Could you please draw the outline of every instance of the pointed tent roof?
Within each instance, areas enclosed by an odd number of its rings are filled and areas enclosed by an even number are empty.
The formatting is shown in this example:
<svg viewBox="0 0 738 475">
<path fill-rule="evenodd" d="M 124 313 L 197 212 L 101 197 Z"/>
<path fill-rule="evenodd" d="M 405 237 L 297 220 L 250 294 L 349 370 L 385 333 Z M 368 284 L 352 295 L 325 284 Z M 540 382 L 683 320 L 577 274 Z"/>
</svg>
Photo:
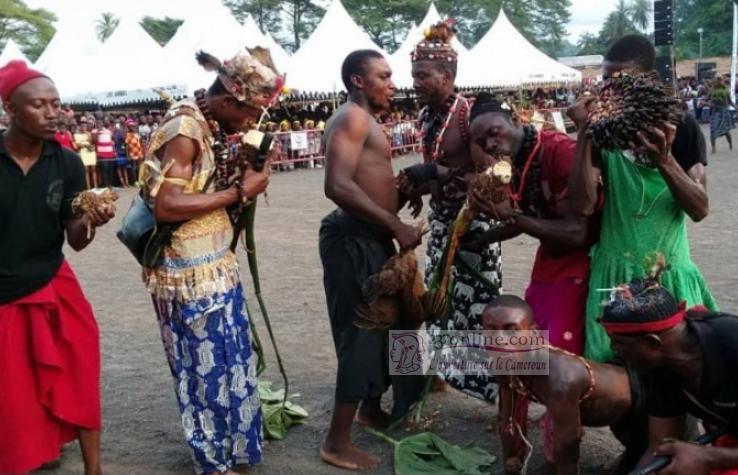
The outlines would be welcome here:
<svg viewBox="0 0 738 475">
<path fill-rule="evenodd" d="M 411 68 L 412 70 L 411 60 L 410 56 L 416 45 L 422 37 L 422 32 L 416 24 L 412 24 L 405 39 L 398 49 L 390 56 L 389 62 L 393 72 L 392 78 L 397 88 L 408 88 L 412 87 Z"/>
<path fill-rule="evenodd" d="M 199 66 L 195 60 L 196 53 L 201 50 L 205 51 L 222 60 L 230 59 L 240 50 L 253 41 L 257 36 L 251 32 L 247 32 L 226 7 L 218 0 L 207 5 L 207 15 L 199 15 L 186 18 L 183 23 L 164 49 L 167 67 L 174 82 L 183 82 L 189 92 L 208 86 L 213 82 L 215 75 Z"/>
<path fill-rule="evenodd" d="M 20 49 L 18 45 L 11 39 L 7 39 L 5 47 L 0 55 L 0 67 L 13 60 L 21 60 L 25 62 L 30 66 L 30 62 Z"/>
<path fill-rule="evenodd" d="M 62 91 L 62 95 L 69 94 L 103 92 L 158 87 L 176 82 L 176 78 L 171 77 L 165 66 L 165 59 L 163 49 L 140 25 L 136 19 L 124 17 L 110 36 L 89 60 L 89 74 L 80 74 L 80 70 L 76 68 L 77 80 L 76 87 L 72 87 L 70 91 Z M 67 57 L 67 64 L 74 58 Z"/>
<path fill-rule="evenodd" d="M 47 74 L 55 83 L 59 91 L 63 96 L 71 93 L 75 88 L 81 75 L 90 70 L 90 57 L 102 46 L 95 33 L 93 23 L 81 20 L 74 17 L 68 17 L 55 24 L 56 32 L 41 55 L 34 64 L 35 68 Z M 83 67 L 70 67 L 70 65 L 86 65 Z"/>
<path fill-rule="evenodd" d="M 378 51 L 386 55 L 354 21 L 345 9 L 339 0 L 333 0 L 322 19 L 312 34 L 303 44 L 299 51 L 292 56 L 287 72 L 287 85 L 298 90 L 313 92 L 329 92 L 345 90 L 341 78 L 341 66 L 345 58 L 350 52 L 360 49 L 369 49 Z"/>
<path fill-rule="evenodd" d="M 524 85 L 581 81 L 581 73 L 552 59 L 532 45 L 511 23 L 502 9 L 499 16 L 490 29 L 471 51 L 464 61 L 459 64 L 458 84 L 462 86 L 505 87 Z"/>
<path fill-rule="evenodd" d="M 254 19 L 249 14 L 244 21 L 243 29 L 246 35 L 251 35 L 255 36 L 254 41 L 247 41 L 247 46 L 262 46 L 269 49 L 273 60 L 278 71 L 282 72 L 286 70 L 289 63 L 290 57 L 281 45 L 275 41 L 273 37 L 268 33 L 263 33 L 258 26 Z"/>
</svg>

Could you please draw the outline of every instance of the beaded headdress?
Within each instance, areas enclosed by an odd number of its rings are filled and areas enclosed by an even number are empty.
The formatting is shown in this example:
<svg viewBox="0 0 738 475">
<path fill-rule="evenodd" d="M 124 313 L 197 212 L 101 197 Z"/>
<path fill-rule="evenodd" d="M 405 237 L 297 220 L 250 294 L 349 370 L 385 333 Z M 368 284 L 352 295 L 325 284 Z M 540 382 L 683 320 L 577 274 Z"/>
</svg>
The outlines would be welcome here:
<svg viewBox="0 0 738 475">
<path fill-rule="evenodd" d="M 411 55 L 412 62 L 423 61 L 427 60 L 432 61 L 441 61 L 449 63 L 457 63 L 458 59 L 458 54 L 453 48 L 450 43 L 455 33 L 454 26 L 456 20 L 449 19 L 429 27 L 424 33 L 424 37 L 416 46 Z"/>
</svg>

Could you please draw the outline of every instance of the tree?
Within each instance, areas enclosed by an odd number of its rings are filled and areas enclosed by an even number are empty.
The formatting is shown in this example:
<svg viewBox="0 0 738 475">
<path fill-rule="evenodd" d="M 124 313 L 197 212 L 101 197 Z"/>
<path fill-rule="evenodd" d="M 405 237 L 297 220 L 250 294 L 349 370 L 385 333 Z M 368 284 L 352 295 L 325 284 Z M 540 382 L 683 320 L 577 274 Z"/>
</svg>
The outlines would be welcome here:
<svg viewBox="0 0 738 475">
<path fill-rule="evenodd" d="M 677 0 L 674 15 L 674 36 L 678 59 L 699 57 L 699 37 L 698 28 L 703 28 L 703 57 L 731 55 L 732 26 L 731 3 L 727 0 Z"/>
<path fill-rule="evenodd" d="M 577 55 L 592 55 L 603 54 L 605 49 L 601 43 L 600 43 L 598 35 L 591 33 L 583 33 L 579 38 L 576 45 L 577 49 Z"/>
<path fill-rule="evenodd" d="M 120 21 L 113 13 L 109 12 L 104 12 L 101 16 L 96 23 L 96 30 L 98 38 L 103 43 L 112 33 L 117 27 Z"/>
<path fill-rule="evenodd" d="M 536 44 L 545 52 L 551 56 L 556 56 L 560 50 L 565 44 L 567 33 L 566 26 L 570 19 L 570 15 L 571 2 L 568 0 L 538 0 L 536 8 L 533 13 Z"/>
<path fill-rule="evenodd" d="M 291 46 L 293 51 L 297 51 L 299 48 L 303 39 L 306 39 L 315 28 L 325 10 L 313 3 L 313 0 L 282 0 L 280 3 L 281 9 L 289 19 L 288 29 L 292 35 L 292 41 Z"/>
<path fill-rule="evenodd" d="M 11 38 L 20 46 L 31 61 L 35 61 L 43 51 L 55 33 L 53 23 L 56 19 L 55 15 L 47 10 L 30 8 L 21 0 L 0 0 L 0 51 L 4 48 L 6 41 Z"/>
<path fill-rule="evenodd" d="M 239 21 L 243 23 L 247 16 L 251 16 L 263 32 L 273 32 L 281 30 L 282 21 L 280 15 L 280 0 L 225 0 L 225 4 Z"/>
<path fill-rule="evenodd" d="M 652 2 L 649 0 L 631 0 L 629 7 L 630 18 L 633 24 L 642 31 L 647 31 L 650 24 L 652 9 Z"/>
<path fill-rule="evenodd" d="M 145 16 L 140 22 L 140 24 L 154 40 L 158 42 L 163 47 L 174 35 L 183 22 L 183 20 L 167 17 L 159 19 L 149 16 Z"/>
<path fill-rule="evenodd" d="M 427 8 L 426 0 L 393 0 L 377 1 L 355 0 L 344 0 L 343 4 L 354 19 L 369 35 L 372 40 L 388 52 L 394 51 L 403 40 L 412 22 L 419 22 L 418 18 L 424 14 Z"/>
</svg>

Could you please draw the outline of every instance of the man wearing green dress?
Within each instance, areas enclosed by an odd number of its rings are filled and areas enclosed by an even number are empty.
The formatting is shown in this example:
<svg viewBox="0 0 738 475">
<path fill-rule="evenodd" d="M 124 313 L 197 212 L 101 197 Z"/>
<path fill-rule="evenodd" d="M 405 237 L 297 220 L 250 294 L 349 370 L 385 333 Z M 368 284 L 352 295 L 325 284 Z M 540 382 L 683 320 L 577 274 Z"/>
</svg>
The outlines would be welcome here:
<svg viewBox="0 0 738 475">
<path fill-rule="evenodd" d="M 570 176 L 569 190 L 572 208 L 581 215 L 588 216 L 596 211 L 601 186 L 604 199 L 599 242 L 591 249 L 591 272 L 585 322 L 585 357 L 600 362 L 613 358 L 609 338 L 597 321 L 602 314 L 604 302 L 610 294 L 607 290 L 644 274 L 644 259 L 655 252 L 662 253 L 671 269 L 662 276 L 662 283 L 677 299 L 686 301 L 689 306 L 702 305 L 714 311 L 717 307 L 700 271 L 691 260 L 686 225 L 686 215 L 698 223 L 708 215 L 709 207 L 706 185 L 706 143 L 699 126 L 693 118 L 687 117 L 677 127 L 666 124 L 633 137 L 633 150 L 596 150 L 587 137 L 587 98 L 570 108 L 569 115 L 577 126 L 579 132 L 577 158 Z M 604 57 L 602 78 L 607 78 L 620 71 L 631 73 L 651 72 L 654 68 L 655 50 L 649 39 L 639 35 L 626 35 L 612 45 Z"/>
</svg>

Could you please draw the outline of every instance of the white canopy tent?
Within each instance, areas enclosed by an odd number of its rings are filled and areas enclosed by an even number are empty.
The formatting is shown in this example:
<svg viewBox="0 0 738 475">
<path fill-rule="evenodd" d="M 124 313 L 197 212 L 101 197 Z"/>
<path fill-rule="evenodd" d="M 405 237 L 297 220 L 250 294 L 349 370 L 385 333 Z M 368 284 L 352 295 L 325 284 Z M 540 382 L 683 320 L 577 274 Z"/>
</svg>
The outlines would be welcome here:
<svg viewBox="0 0 738 475">
<path fill-rule="evenodd" d="M 166 58 L 166 62 L 172 82 L 183 83 L 190 93 L 199 88 L 207 87 L 213 82 L 215 75 L 211 72 L 205 71 L 195 60 L 196 53 L 201 50 L 211 54 L 221 60 L 228 60 L 245 47 L 261 40 L 262 36 L 257 27 L 255 32 L 242 26 L 218 0 L 207 6 L 207 14 L 194 16 L 187 18 L 172 38 L 165 46 L 164 51 Z"/>
<path fill-rule="evenodd" d="M 413 82 L 411 73 L 412 71 L 411 58 L 411 54 L 415 47 L 422 37 L 422 31 L 417 25 L 412 24 L 405 39 L 398 49 L 389 57 L 389 62 L 393 72 L 392 78 L 396 87 L 401 88 L 411 88 Z"/>
<path fill-rule="evenodd" d="M 70 88 L 69 94 L 81 94 L 153 88 L 173 84 L 177 79 L 168 75 L 163 48 L 140 26 L 137 20 L 130 18 L 123 18 L 110 36 L 87 62 L 89 74 L 78 74 L 74 86 Z"/>
<path fill-rule="evenodd" d="M 251 16 L 247 16 L 244 22 L 243 29 L 247 40 L 246 45 L 250 47 L 255 46 L 262 46 L 269 49 L 273 60 L 277 69 L 280 73 L 284 72 L 288 67 L 290 59 L 289 55 L 280 44 L 276 42 L 272 36 L 268 33 L 263 33 L 260 29 L 257 24 Z"/>
<path fill-rule="evenodd" d="M 91 60 L 94 53 L 100 48 L 101 44 L 96 35 L 92 23 L 71 18 L 67 18 L 56 25 L 56 32 L 47 46 L 35 63 L 34 67 L 48 75 L 55 83 L 62 97 L 70 96 L 78 91 L 77 85 L 81 77 L 95 75 L 95 67 Z"/>
<path fill-rule="evenodd" d="M 489 30 L 459 65 L 457 85 L 468 87 L 516 87 L 522 85 L 526 85 L 581 82 L 581 72 L 557 62 L 536 48 L 514 27 L 502 9 L 497 19 Z"/>
<path fill-rule="evenodd" d="M 353 20 L 339 0 L 333 0 L 322 19 L 312 34 L 292 57 L 286 71 L 287 75 L 287 85 L 292 88 L 303 91 L 316 92 L 333 92 L 345 89 L 341 77 L 341 66 L 345 58 L 350 52 L 360 49 L 369 49 L 384 53 Z"/>
<path fill-rule="evenodd" d="M 6 41 L 5 47 L 0 55 L 0 67 L 4 65 L 10 61 L 17 60 L 21 60 L 25 62 L 30 66 L 30 62 L 20 49 L 18 45 L 11 38 Z"/>
</svg>

